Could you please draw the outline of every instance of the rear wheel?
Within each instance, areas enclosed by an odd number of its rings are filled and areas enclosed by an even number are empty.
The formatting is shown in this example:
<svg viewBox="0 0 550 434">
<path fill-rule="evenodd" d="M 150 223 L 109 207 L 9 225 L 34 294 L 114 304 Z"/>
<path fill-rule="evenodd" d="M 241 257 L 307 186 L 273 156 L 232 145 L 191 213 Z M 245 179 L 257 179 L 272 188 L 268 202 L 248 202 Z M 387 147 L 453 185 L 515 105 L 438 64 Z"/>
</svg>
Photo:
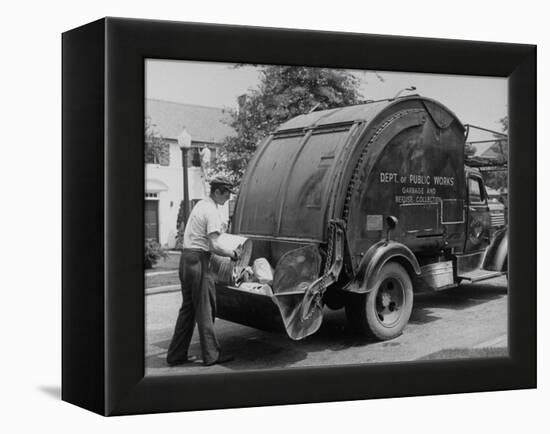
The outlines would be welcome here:
<svg viewBox="0 0 550 434">
<path fill-rule="evenodd" d="M 389 262 L 384 265 L 380 271 L 373 289 L 367 294 L 350 294 L 351 296 L 346 304 L 346 315 L 353 328 L 359 332 L 373 338 L 380 340 L 386 340 L 394 338 L 400 335 L 408 322 L 412 311 L 413 303 L 413 291 L 411 279 L 405 269 L 396 262 Z"/>
</svg>

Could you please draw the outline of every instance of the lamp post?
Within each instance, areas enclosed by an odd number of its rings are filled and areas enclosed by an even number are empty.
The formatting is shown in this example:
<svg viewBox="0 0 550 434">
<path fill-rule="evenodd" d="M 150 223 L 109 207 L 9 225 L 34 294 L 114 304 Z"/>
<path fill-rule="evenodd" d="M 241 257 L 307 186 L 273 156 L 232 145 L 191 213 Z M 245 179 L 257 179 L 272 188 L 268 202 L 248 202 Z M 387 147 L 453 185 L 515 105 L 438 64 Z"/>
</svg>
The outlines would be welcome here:
<svg viewBox="0 0 550 434">
<path fill-rule="evenodd" d="M 184 128 L 181 134 L 177 138 L 178 144 L 182 152 L 183 179 L 183 190 L 184 212 L 184 224 L 187 225 L 187 220 L 189 216 L 189 190 L 188 183 L 189 185 L 188 172 L 188 151 L 191 147 L 191 137 Z"/>
</svg>

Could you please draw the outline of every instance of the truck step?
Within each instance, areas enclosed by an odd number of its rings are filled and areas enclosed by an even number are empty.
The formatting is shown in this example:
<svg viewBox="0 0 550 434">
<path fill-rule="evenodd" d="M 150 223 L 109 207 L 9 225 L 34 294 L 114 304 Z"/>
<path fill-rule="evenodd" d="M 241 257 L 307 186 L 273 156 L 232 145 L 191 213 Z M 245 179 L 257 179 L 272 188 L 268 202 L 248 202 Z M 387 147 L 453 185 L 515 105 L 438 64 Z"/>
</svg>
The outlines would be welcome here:
<svg viewBox="0 0 550 434">
<path fill-rule="evenodd" d="M 459 274 L 457 277 L 462 280 L 468 281 L 473 283 L 485 280 L 505 274 L 504 272 L 496 271 L 491 271 L 482 269 L 479 269 Z"/>
</svg>

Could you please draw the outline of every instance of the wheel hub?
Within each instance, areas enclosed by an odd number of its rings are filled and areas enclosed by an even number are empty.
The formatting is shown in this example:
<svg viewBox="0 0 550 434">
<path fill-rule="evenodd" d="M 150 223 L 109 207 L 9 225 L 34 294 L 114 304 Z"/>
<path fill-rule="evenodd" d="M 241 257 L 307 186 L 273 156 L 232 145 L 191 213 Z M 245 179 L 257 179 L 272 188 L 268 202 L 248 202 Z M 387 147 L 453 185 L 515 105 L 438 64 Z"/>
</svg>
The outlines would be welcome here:
<svg viewBox="0 0 550 434">
<path fill-rule="evenodd" d="M 385 292 L 381 294 L 381 304 L 383 308 L 387 308 L 389 307 L 392 300 L 391 296 L 392 295 L 387 292 Z"/>
<path fill-rule="evenodd" d="M 389 326 L 393 324 L 399 320 L 401 313 L 401 309 L 404 302 L 404 289 L 402 283 L 393 278 L 388 278 L 382 282 L 378 290 L 376 306 L 377 314 L 379 321 L 383 324 Z"/>
</svg>

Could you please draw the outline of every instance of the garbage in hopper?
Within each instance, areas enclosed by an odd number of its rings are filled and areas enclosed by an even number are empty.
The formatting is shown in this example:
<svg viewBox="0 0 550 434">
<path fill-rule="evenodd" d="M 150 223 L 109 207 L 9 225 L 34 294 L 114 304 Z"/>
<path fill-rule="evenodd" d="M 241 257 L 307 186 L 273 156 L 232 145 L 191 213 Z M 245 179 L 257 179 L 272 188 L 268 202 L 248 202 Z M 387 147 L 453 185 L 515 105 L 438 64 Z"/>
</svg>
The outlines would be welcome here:
<svg viewBox="0 0 550 434">
<path fill-rule="evenodd" d="M 273 270 L 266 258 L 259 258 L 255 260 L 252 267 L 253 275 L 254 280 L 266 284 L 271 284 L 273 281 Z"/>
<path fill-rule="evenodd" d="M 241 271 L 239 275 L 235 280 L 235 283 L 238 287 L 240 283 L 253 282 L 254 282 L 254 273 L 252 267 L 248 266 Z"/>
<path fill-rule="evenodd" d="M 240 256 L 237 261 L 233 261 L 229 258 L 213 254 L 211 257 L 211 269 L 215 276 L 217 282 L 232 285 L 244 291 L 248 291 L 255 294 L 271 296 L 272 292 L 270 284 L 273 282 L 273 271 L 268 261 L 264 258 L 259 258 L 254 261 L 252 267 L 248 266 L 252 251 L 252 241 L 244 237 L 225 233 L 220 235 L 218 240 L 221 246 L 229 250 L 235 250 L 240 252 Z"/>
</svg>

